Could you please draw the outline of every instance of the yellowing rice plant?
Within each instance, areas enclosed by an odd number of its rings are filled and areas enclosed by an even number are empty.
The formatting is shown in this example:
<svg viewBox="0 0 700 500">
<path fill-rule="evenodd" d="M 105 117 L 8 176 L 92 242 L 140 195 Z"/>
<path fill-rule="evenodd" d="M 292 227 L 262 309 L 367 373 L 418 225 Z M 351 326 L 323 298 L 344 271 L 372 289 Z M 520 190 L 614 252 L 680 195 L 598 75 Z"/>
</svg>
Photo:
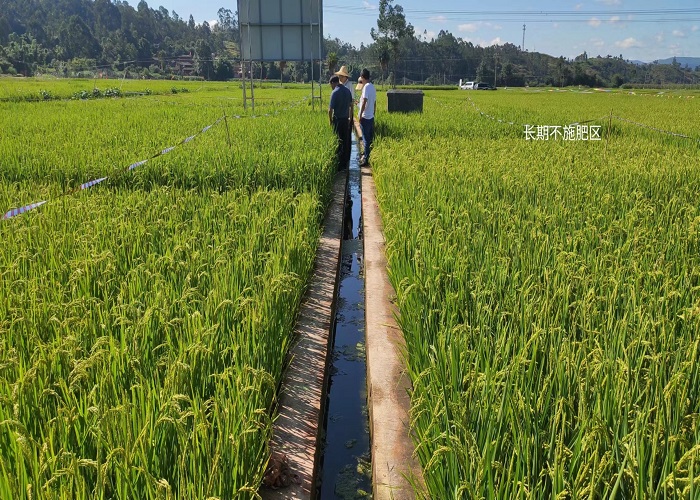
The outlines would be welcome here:
<svg viewBox="0 0 700 500">
<path fill-rule="evenodd" d="M 700 139 L 699 100 L 648 100 L 635 96 L 498 93 L 428 92 L 423 116 L 379 115 L 381 136 L 372 157 L 385 229 L 390 276 L 396 290 L 402 328 L 407 342 L 407 359 L 414 386 L 411 417 L 416 450 L 424 470 L 426 495 L 432 498 L 697 498 L 700 494 L 700 204 L 699 143 L 608 119 L 611 114 Z M 600 117 L 602 141 L 526 141 L 522 125 L 562 125 Z M 469 96 L 485 115 L 481 115 L 467 100 Z"/>
<path fill-rule="evenodd" d="M 223 92 L 208 106 L 196 95 L 175 104 L 154 102 L 152 97 L 82 102 L 2 103 L 0 149 L 3 153 L 0 190 L 0 211 L 48 198 L 48 204 L 0 224 L 0 498 L 122 499 L 191 498 L 255 498 L 266 466 L 274 403 L 298 305 L 313 263 L 321 219 L 333 177 L 333 137 L 321 114 L 309 112 L 300 92 L 291 91 L 255 111 L 280 115 L 252 117 Z M 224 123 L 127 173 L 126 166 L 176 144 L 227 113 L 231 148 Z M 106 182 L 80 193 L 70 192 L 82 182 L 108 175 Z"/>
</svg>

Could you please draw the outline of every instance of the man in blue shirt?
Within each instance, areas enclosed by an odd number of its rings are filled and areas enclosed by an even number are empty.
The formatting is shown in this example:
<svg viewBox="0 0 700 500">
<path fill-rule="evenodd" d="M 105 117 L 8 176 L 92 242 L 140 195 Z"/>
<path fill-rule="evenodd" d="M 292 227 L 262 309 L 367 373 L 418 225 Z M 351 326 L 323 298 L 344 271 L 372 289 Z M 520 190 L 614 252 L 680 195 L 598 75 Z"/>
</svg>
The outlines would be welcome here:
<svg viewBox="0 0 700 500">
<path fill-rule="evenodd" d="M 353 106 L 353 102 L 352 93 L 348 90 L 346 86 L 340 84 L 338 76 L 332 76 L 329 82 L 332 89 L 328 113 L 330 124 L 333 128 L 338 138 L 338 143 L 336 155 L 338 170 L 346 170 L 349 164 L 351 144 L 349 130 Z"/>
</svg>

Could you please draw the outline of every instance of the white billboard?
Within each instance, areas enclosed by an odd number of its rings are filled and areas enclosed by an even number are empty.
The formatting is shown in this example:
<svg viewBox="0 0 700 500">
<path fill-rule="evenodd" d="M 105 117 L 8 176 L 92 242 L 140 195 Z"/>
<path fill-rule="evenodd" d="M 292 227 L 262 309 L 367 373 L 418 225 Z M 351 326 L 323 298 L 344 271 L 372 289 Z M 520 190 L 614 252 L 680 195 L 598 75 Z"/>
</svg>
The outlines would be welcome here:
<svg viewBox="0 0 700 500">
<path fill-rule="evenodd" d="M 241 52 L 244 59 L 256 61 L 299 61 L 323 59 L 321 52 L 323 34 L 322 23 L 322 0 L 238 0 L 238 13 L 241 36 Z"/>
</svg>

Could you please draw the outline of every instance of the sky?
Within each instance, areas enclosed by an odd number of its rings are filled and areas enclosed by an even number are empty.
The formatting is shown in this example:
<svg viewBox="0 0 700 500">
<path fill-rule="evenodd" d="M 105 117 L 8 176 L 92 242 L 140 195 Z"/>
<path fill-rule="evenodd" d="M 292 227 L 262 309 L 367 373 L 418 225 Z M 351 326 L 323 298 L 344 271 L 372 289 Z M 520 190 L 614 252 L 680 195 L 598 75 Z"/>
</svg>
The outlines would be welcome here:
<svg viewBox="0 0 700 500">
<path fill-rule="evenodd" d="M 590 56 L 622 55 L 624 59 L 648 62 L 675 56 L 700 57 L 700 2 L 696 0 L 674 0 L 667 2 L 644 0 L 580 0 L 568 1 L 534 0 L 522 2 L 495 0 L 480 2 L 469 0 L 393 0 L 403 7 L 408 22 L 414 26 L 417 35 L 429 40 L 443 30 L 447 30 L 455 36 L 482 46 L 507 43 L 522 46 L 524 23 L 525 27 L 525 49 L 570 58 L 586 52 Z M 336 37 L 357 47 L 371 43 L 370 29 L 376 26 L 379 0 L 323 0 L 324 20 L 324 36 Z M 147 0 L 149 7 L 157 9 L 160 5 L 186 19 L 192 14 L 196 22 L 206 21 L 211 24 L 217 17 L 217 11 L 222 7 L 237 11 L 237 0 Z M 127 0 L 135 7 L 140 0 Z"/>
</svg>

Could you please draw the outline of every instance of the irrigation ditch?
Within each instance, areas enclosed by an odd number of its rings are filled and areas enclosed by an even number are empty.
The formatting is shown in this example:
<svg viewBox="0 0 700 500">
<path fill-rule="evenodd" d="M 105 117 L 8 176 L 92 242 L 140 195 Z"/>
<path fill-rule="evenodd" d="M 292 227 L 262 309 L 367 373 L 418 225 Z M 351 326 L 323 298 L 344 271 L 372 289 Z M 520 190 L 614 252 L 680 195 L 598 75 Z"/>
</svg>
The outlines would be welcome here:
<svg viewBox="0 0 700 500">
<path fill-rule="evenodd" d="M 353 141 L 344 210 L 339 275 L 336 296 L 336 305 L 331 360 L 325 410 L 319 479 L 319 499 L 333 498 L 352 499 L 371 494 L 371 475 L 369 421 L 367 402 L 365 339 L 364 253 L 362 234 L 361 174 L 357 159 L 357 142 Z"/>
<path fill-rule="evenodd" d="M 295 332 L 298 340 L 291 350 L 291 361 L 280 389 L 279 414 L 273 429 L 272 456 L 264 484 L 260 491 L 262 499 L 347 499 L 364 498 L 406 500 L 417 498 L 412 482 L 421 485 L 420 467 L 414 457 L 409 425 L 410 385 L 402 360 L 403 336 L 395 321 L 394 292 L 388 279 L 381 220 L 371 169 L 358 167 L 357 141 L 353 141 L 350 170 L 336 177 L 331 205 L 326 216 L 311 283 L 302 304 Z M 361 132 L 357 126 L 356 134 L 359 142 Z"/>
</svg>

